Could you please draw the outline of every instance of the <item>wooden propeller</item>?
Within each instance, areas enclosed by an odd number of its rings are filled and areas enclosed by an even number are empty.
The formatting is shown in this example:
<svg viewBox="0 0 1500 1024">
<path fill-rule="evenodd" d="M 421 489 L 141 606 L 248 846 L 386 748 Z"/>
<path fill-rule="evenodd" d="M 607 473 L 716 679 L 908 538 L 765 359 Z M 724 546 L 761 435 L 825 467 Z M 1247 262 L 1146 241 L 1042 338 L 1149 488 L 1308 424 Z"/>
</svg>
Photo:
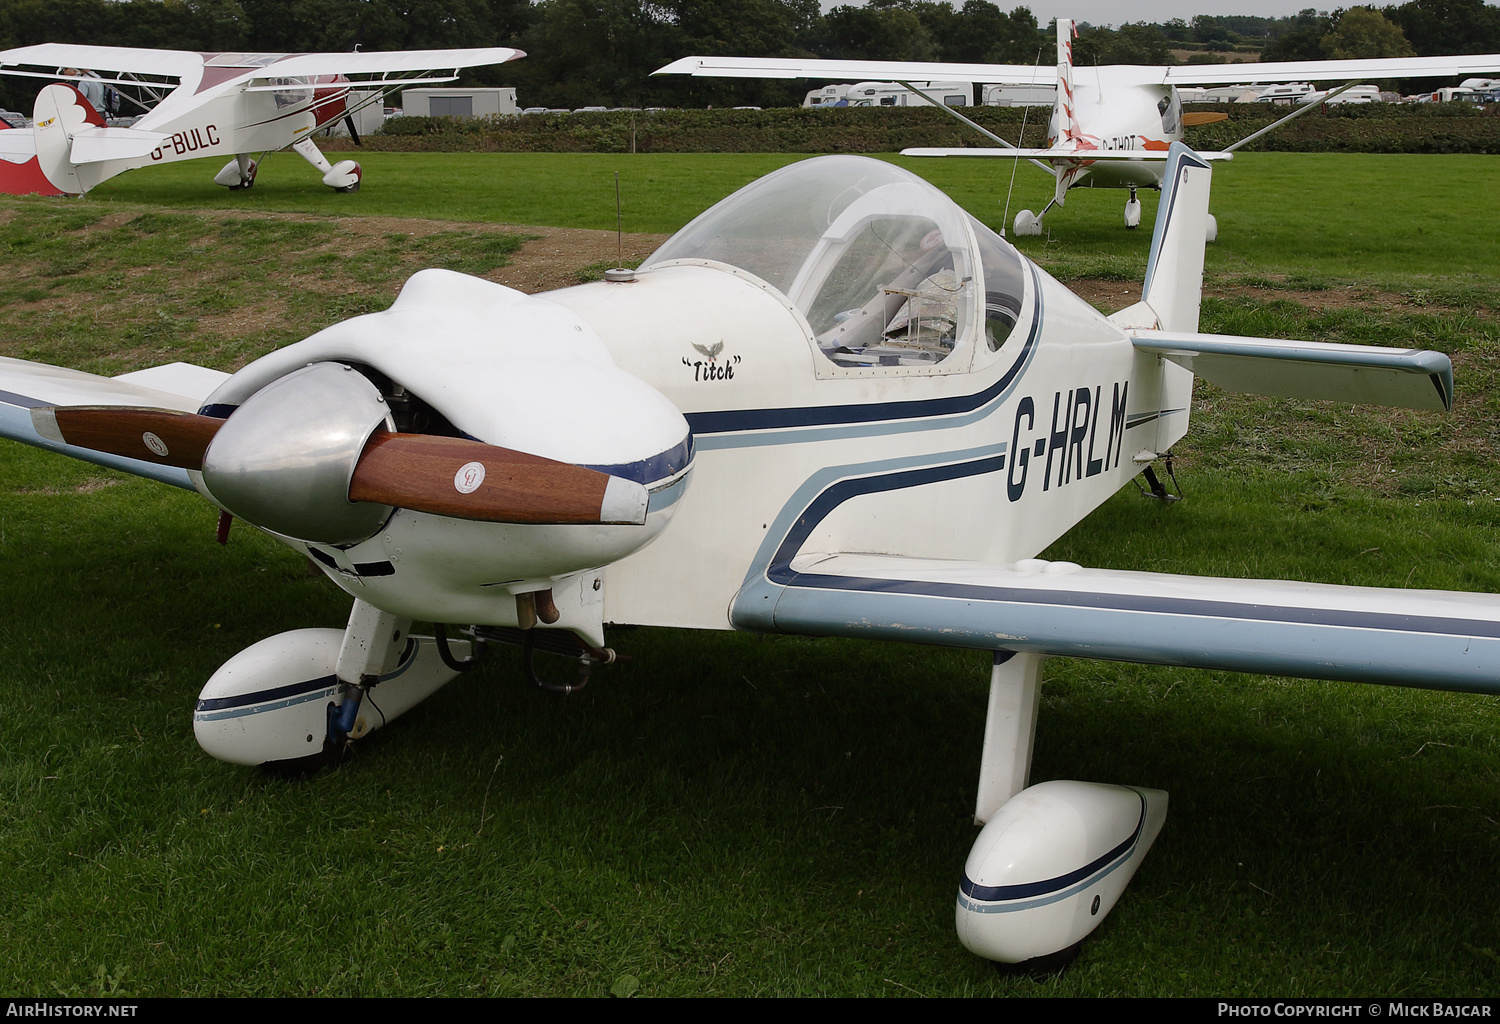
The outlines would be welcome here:
<svg viewBox="0 0 1500 1024">
<path fill-rule="evenodd" d="M 646 490 L 638 484 L 594 470 L 464 438 L 376 431 L 367 441 L 350 478 L 348 498 L 462 519 L 525 524 L 561 524 L 644 523 L 646 507 Z M 108 406 L 42 407 L 32 411 L 34 424 L 42 435 L 81 448 L 184 469 L 201 470 L 206 452 L 224 419 L 166 409 Z"/>
</svg>

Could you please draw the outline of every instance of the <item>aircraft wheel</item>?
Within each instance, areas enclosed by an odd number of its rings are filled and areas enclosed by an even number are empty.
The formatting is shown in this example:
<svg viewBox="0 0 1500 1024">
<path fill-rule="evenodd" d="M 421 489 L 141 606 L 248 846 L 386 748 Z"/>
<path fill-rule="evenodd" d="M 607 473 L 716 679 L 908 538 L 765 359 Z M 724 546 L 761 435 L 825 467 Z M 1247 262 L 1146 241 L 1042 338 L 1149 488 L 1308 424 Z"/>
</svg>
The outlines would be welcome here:
<svg viewBox="0 0 1500 1024">
<path fill-rule="evenodd" d="M 228 186 L 231 191 L 246 190 L 254 186 L 254 179 L 252 178 L 237 184 Z"/>
<path fill-rule="evenodd" d="M 1209 214 L 1206 220 L 1206 242 L 1212 242 L 1216 241 L 1218 233 L 1217 222 L 1215 215 Z"/>
<path fill-rule="evenodd" d="M 299 758 L 265 762 L 259 766 L 263 772 L 276 777 L 289 780 L 302 780 L 341 763 L 349 756 L 347 744 L 325 743 L 324 751 Z"/>
<path fill-rule="evenodd" d="M 1036 957 L 1017 963 L 991 962 L 1003 973 L 1013 975 L 1024 975 L 1032 977 L 1050 976 L 1058 973 L 1070 966 L 1080 953 L 1085 940 L 1081 939 L 1068 947 L 1050 954 Z"/>
<path fill-rule="evenodd" d="M 342 193 L 354 193 L 360 191 L 361 182 L 357 180 L 353 183 L 347 186 L 336 188 L 335 191 Z"/>
<path fill-rule="evenodd" d="M 1138 199 L 1132 198 L 1126 203 L 1124 214 L 1124 221 L 1125 227 L 1129 230 L 1135 229 L 1139 224 L 1141 220 L 1141 204 Z"/>
</svg>

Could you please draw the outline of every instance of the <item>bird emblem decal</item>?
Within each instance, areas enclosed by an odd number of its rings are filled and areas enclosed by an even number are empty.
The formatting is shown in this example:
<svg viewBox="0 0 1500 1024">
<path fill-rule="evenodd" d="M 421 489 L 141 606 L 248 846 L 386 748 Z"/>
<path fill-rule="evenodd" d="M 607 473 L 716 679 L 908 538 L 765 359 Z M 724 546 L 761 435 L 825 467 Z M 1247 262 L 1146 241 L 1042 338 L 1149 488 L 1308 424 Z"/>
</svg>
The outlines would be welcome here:
<svg viewBox="0 0 1500 1024">
<path fill-rule="evenodd" d="M 724 341 L 720 340 L 707 346 L 691 342 L 691 346 L 703 359 L 682 358 L 683 365 L 692 369 L 695 381 L 725 381 L 734 379 L 734 366 L 742 361 L 740 356 L 726 356 L 723 364 L 718 363 L 718 357 L 724 349 Z"/>
</svg>

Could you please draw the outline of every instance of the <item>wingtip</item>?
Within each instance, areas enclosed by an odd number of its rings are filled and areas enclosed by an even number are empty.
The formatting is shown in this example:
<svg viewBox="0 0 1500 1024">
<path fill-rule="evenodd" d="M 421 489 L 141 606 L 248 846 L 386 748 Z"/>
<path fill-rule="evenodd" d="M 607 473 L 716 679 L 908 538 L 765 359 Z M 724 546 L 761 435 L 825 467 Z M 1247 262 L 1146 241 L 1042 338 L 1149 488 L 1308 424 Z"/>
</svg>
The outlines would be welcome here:
<svg viewBox="0 0 1500 1024">
<path fill-rule="evenodd" d="M 693 74 L 702 66 L 703 58 L 695 56 L 689 56 L 674 61 L 654 71 L 651 75 L 674 74 Z"/>
</svg>

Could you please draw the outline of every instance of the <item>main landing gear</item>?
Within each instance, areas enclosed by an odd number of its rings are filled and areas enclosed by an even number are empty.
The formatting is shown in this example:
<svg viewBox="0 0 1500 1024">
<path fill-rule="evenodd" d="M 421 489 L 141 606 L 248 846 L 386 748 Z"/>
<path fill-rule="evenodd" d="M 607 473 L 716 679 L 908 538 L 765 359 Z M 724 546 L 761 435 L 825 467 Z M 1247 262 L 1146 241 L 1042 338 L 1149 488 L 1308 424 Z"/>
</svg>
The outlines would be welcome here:
<svg viewBox="0 0 1500 1024">
<path fill-rule="evenodd" d="M 292 146 L 294 151 L 323 173 L 323 183 L 336 191 L 350 193 L 359 191 L 362 171 L 360 165 L 352 160 L 344 160 L 332 165 L 317 148 L 310 138 L 305 137 Z"/>
<path fill-rule="evenodd" d="M 1070 781 L 1050 781 L 1027 788 L 1044 657 L 1036 654 L 997 652 L 993 667 L 975 819 L 983 827 L 968 856 L 956 904 L 956 926 L 961 943 L 978 956 L 1032 970 L 1061 968 L 1115 905 L 1164 824 L 1168 798 L 1164 791 Z"/>
<path fill-rule="evenodd" d="M 361 185 L 362 171 L 360 164 L 352 160 L 344 160 L 332 165 L 309 138 L 304 138 L 291 148 L 322 173 L 323 183 L 336 191 L 350 193 L 358 191 Z M 239 154 L 225 165 L 214 177 L 215 183 L 233 190 L 250 189 L 254 184 L 259 164 L 247 154 Z"/>
<path fill-rule="evenodd" d="M 249 154 L 239 154 L 227 164 L 214 176 L 214 182 L 233 190 L 249 189 L 253 186 L 258 169 L 258 161 L 251 158 Z"/>
<path fill-rule="evenodd" d="M 434 638 L 410 636 L 410 622 L 356 599 L 346 629 L 298 629 L 267 638 L 235 655 L 216 672 L 201 691 L 194 715 L 194 734 L 205 751 L 221 760 L 246 765 L 287 763 L 310 765 L 320 758 L 335 758 L 347 744 L 381 728 L 456 677 L 459 670 L 446 665 Z M 470 654 L 468 641 L 451 641 L 460 658 Z"/>
</svg>

